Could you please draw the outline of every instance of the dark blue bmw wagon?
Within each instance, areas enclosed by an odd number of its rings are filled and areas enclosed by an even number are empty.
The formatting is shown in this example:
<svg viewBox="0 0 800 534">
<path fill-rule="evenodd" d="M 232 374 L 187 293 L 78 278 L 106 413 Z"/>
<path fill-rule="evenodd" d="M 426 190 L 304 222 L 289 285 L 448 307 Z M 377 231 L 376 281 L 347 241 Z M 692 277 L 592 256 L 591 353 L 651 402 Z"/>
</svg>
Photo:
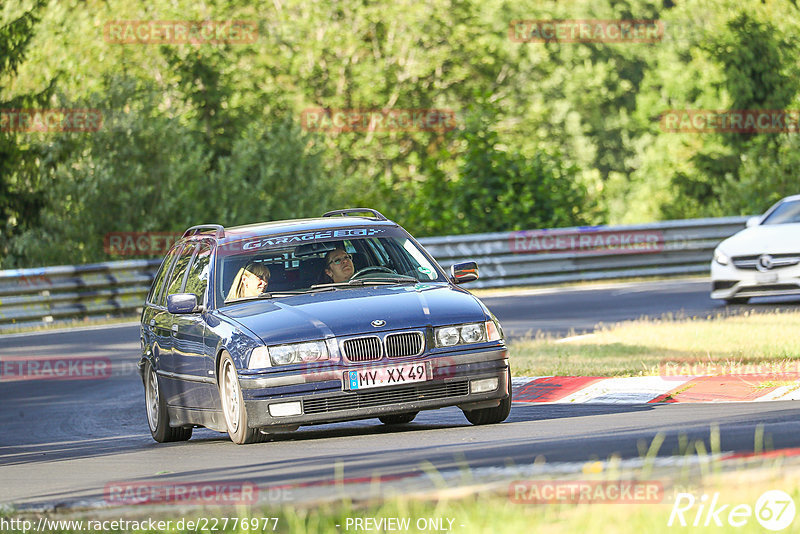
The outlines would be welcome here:
<svg viewBox="0 0 800 534">
<path fill-rule="evenodd" d="M 479 278 L 476 262 L 456 263 L 447 274 L 407 231 L 374 210 L 358 208 L 328 212 L 320 218 L 279 221 L 229 228 L 214 224 L 190 227 L 168 252 L 157 273 L 143 309 L 141 324 L 142 357 L 138 365 L 144 384 L 148 422 L 153 438 L 159 442 L 189 440 L 193 428 L 204 427 L 226 433 L 238 444 L 264 441 L 269 433 L 296 430 L 299 426 L 378 417 L 385 424 L 409 424 L 420 411 L 457 405 L 472 424 L 500 423 L 508 417 L 511 404 L 511 374 L 501 325 L 483 303 L 458 285 Z"/>
</svg>

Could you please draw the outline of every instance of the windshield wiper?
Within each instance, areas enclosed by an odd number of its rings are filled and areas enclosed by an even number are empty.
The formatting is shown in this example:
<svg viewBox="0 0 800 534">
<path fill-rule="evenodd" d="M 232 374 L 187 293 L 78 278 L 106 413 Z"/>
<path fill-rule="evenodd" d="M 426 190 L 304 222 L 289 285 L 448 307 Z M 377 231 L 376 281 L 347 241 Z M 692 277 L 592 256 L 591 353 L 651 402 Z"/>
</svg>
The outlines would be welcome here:
<svg viewBox="0 0 800 534">
<path fill-rule="evenodd" d="M 420 281 L 413 277 L 400 275 L 397 276 L 374 278 L 369 277 L 354 279 L 342 282 L 334 283 L 318 284 L 310 287 L 313 291 L 315 289 L 320 290 L 328 288 L 333 289 L 344 287 L 362 286 L 372 284 L 385 284 L 408 283 L 417 283 Z"/>
<path fill-rule="evenodd" d="M 226 301 L 225 304 L 245 302 L 253 300 L 268 299 L 280 297 L 293 296 L 324 291 L 329 291 L 337 289 L 336 287 L 326 287 L 312 286 L 311 288 L 295 290 L 288 290 L 269 292 L 265 292 L 253 297 L 247 297 Z"/>
<path fill-rule="evenodd" d="M 398 275 L 400 276 L 373 278 L 367 277 L 349 281 L 349 285 L 364 285 L 377 283 L 378 284 L 410 283 L 416 283 L 420 282 L 416 278 L 408 276 Z"/>
<path fill-rule="evenodd" d="M 266 292 L 261 294 L 258 298 L 271 298 L 285 296 L 290 296 L 311 293 L 326 291 L 332 291 L 338 288 L 330 286 L 328 287 L 312 286 L 311 288 L 270 292 Z"/>
</svg>

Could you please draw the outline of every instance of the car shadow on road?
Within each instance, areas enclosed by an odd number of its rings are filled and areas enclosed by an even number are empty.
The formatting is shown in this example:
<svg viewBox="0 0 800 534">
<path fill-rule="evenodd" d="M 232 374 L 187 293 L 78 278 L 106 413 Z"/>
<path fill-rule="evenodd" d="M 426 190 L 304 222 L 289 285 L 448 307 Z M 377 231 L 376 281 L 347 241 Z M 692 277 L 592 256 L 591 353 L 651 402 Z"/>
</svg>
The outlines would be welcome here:
<svg viewBox="0 0 800 534">
<path fill-rule="evenodd" d="M 719 428 L 718 446 L 723 450 L 752 451 L 757 426 L 763 425 L 767 435 L 797 421 L 800 410 L 787 403 L 787 407 L 764 412 L 750 403 L 745 407 L 705 406 L 706 414 L 692 414 L 703 406 L 665 405 L 514 405 L 508 421 L 496 425 L 472 426 L 464 422 L 459 409 L 453 408 L 420 414 L 419 421 L 388 428 L 375 420 L 307 428 L 294 433 L 276 434 L 266 443 L 238 447 L 219 434 L 201 430 L 196 438 L 186 443 L 137 445 L 146 455 L 152 450 L 162 462 L 170 459 L 196 459 L 182 469 L 176 466 L 174 471 L 155 474 L 147 467 L 151 462 L 143 456 L 141 475 L 123 481 L 129 484 L 159 485 L 192 482 L 203 484 L 219 481 L 255 484 L 266 495 L 277 489 L 293 491 L 300 501 L 309 492 L 351 484 L 368 484 L 462 472 L 483 468 L 512 470 L 543 462 L 557 466 L 561 463 L 601 460 L 614 456 L 624 459 L 640 458 L 659 434 L 663 434 L 663 442 L 657 452 L 658 456 L 678 456 L 685 436 L 688 443 L 703 442 L 703 451 L 713 451 L 710 421 Z M 45 491 L 35 497 L 37 503 L 63 502 L 73 506 L 82 502 L 102 502 L 106 498 L 104 484 L 121 479 L 113 473 L 104 473 L 98 476 L 104 481 L 93 489 L 83 490 L 79 498 L 74 493 Z M 783 433 L 773 443 L 775 448 L 798 446 L 795 432 Z M 659 411 L 652 417 L 635 417 L 636 412 Z M 570 419 L 559 424 L 557 419 Z M 26 505 L 35 505 L 30 498 Z"/>
</svg>

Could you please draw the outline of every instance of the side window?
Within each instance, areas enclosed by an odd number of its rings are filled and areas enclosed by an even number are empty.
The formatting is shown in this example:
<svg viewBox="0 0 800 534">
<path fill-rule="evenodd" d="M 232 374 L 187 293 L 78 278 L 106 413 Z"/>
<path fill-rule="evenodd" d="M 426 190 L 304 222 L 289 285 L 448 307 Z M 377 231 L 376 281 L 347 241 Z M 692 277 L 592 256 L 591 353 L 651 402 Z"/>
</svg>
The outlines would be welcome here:
<svg viewBox="0 0 800 534">
<path fill-rule="evenodd" d="M 152 286 L 147 298 L 147 302 L 151 304 L 156 304 L 167 275 L 180 248 L 177 246 L 172 248 L 165 258 L 161 265 L 159 270 L 156 275 Z"/>
<path fill-rule="evenodd" d="M 177 260 L 171 274 L 169 284 L 167 288 L 167 295 L 175 294 L 180 292 L 186 272 L 196 246 L 190 244 L 184 248 Z"/>
<path fill-rule="evenodd" d="M 211 247 L 209 243 L 205 242 L 200 245 L 191 267 L 190 267 L 185 289 L 185 293 L 192 293 L 196 295 L 198 304 L 203 304 L 209 276 L 209 262 L 211 254 Z"/>
</svg>

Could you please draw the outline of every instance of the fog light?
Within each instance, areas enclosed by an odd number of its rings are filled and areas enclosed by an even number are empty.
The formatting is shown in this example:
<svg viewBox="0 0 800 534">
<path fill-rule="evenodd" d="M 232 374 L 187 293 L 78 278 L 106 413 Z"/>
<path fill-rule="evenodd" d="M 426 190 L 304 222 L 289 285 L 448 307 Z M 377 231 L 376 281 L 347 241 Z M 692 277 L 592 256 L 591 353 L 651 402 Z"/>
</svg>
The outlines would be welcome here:
<svg viewBox="0 0 800 534">
<path fill-rule="evenodd" d="M 301 402 L 297 401 L 292 402 L 278 403 L 269 405 L 269 412 L 272 417 L 283 417 L 288 416 L 301 415 L 302 411 Z"/>
<path fill-rule="evenodd" d="M 478 380 L 472 380 L 470 383 L 470 389 L 472 394 L 493 391 L 497 389 L 499 384 L 499 379 L 495 377 L 495 378 L 482 379 Z"/>
</svg>

